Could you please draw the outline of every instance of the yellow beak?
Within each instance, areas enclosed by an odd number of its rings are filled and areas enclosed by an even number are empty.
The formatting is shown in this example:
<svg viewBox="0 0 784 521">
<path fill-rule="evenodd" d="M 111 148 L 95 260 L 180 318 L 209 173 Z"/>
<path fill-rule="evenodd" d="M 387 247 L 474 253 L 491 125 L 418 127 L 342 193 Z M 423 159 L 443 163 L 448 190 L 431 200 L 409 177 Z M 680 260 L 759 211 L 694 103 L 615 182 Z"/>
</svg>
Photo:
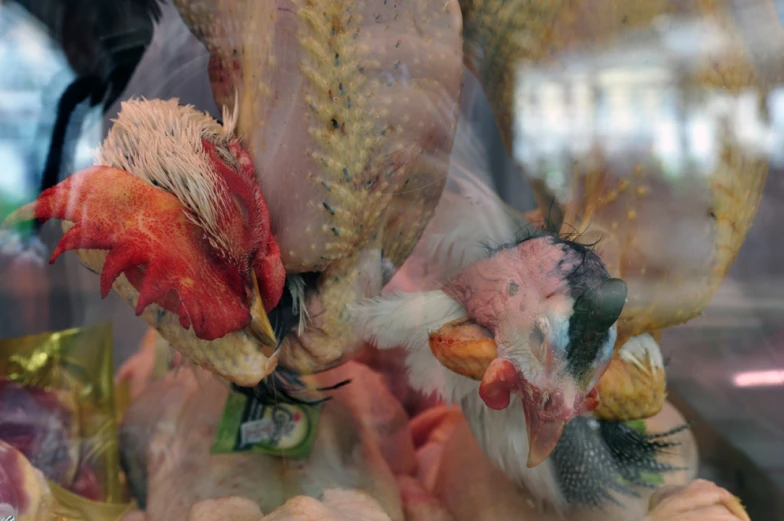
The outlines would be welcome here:
<svg viewBox="0 0 784 521">
<path fill-rule="evenodd" d="M 252 271 L 252 298 L 250 307 L 251 317 L 251 322 L 249 328 L 250 333 L 265 346 L 270 347 L 277 347 L 278 343 L 274 330 L 270 322 L 262 301 L 255 272 Z"/>
<path fill-rule="evenodd" d="M 437 331 L 429 333 L 429 346 L 436 359 L 449 370 L 477 381 L 481 381 L 488 367 L 497 356 L 497 345 L 489 331 L 468 318 L 462 318 L 446 324 Z"/>
</svg>

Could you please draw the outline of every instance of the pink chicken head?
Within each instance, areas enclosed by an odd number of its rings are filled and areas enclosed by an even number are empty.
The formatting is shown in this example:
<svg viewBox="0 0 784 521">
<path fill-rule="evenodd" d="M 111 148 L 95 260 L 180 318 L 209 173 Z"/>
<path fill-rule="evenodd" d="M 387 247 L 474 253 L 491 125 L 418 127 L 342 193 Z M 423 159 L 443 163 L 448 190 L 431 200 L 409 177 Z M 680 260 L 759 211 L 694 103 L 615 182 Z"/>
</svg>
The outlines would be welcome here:
<svg viewBox="0 0 784 521">
<path fill-rule="evenodd" d="M 627 289 L 623 280 L 612 278 L 598 255 L 583 245 L 553 236 L 539 236 L 501 247 L 489 258 L 471 265 L 447 284 L 445 291 L 463 305 L 474 323 L 462 327 L 471 328 L 475 343 L 477 325 L 483 328 L 496 344 L 496 354 L 481 376 L 480 396 L 489 408 L 503 409 L 509 406 L 512 394 L 520 398 L 525 413 L 529 445 L 528 467 L 533 467 L 545 460 L 557 444 L 566 423 L 575 417 L 595 408 L 599 404 L 595 386 L 611 359 L 616 336 L 614 325 L 625 304 Z"/>
</svg>

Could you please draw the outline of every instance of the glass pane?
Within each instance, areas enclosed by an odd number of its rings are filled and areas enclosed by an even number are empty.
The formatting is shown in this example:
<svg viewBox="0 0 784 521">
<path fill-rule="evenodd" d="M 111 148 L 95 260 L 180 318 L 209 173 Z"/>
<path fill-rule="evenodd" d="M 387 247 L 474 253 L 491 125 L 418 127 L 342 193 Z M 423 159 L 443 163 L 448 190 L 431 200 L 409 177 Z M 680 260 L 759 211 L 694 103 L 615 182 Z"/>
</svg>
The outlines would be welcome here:
<svg viewBox="0 0 784 521">
<path fill-rule="evenodd" d="M 379 520 L 778 520 L 784 516 L 784 353 L 782 347 L 784 251 L 776 239 L 784 214 L 783 6 L 771 0 L 370 0 L 139 0 L 93 1 L 13 0 L 0 4 L 0 441 L 0 519 L 159 520 L 205 518 Z"/>
</svg>

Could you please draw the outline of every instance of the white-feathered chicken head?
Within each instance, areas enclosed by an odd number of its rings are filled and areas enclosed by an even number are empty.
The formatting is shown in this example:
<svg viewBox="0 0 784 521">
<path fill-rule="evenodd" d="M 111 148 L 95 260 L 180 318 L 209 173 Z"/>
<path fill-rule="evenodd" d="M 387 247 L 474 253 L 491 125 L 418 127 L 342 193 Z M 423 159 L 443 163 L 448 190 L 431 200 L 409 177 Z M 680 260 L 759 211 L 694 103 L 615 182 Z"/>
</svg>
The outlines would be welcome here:
<svg viewBox="0 0 784 521">
<path fill-rule="evenodd" d="M 549 456 L 568 421 L 596 407 L 598 402 L 595 386 L 611 359 L 616 336 L 614 325 L 624 307 L 627 291 L 626 284 L 620 279 L 611 278 L 600 258 L 590 248 L 565 239 L 551 236 L 538 236 L 500 247 L 491 257 L 468 266 L 444 286 L 444 292 L 463 305 L 469 318 L 450 323 L 430 335 L 430 346 L 437 359 L 452 370 L 481 381 L 479 393 L 486 405 L 493 409 L 503 409 L 510 405 L 512 395 L 519 396 L 524 408 L 529 442 L 528 467 L 536 466 Z"/>
<path fill-rule="evenodd" d="M 283 294 L 286 275 L 266 204 L 250 156 L 235 134 L 237 108 L 232 116 L 226 109 L 223 124 L 190 106 L 182 106 L 175 100 L 129 100 L 123 106 L 100 150 L 95 166 L 70 176 L 9 216 L 7 222 L 61 219 L 68 228 L 52 255 L 51 263 L 64 251 L 76 250 L 84 264 L 100 275 L 100 292 L 104 298 L 113 288 L 173 345 L 192 360 L 240 385 L 255 385 L 275 367 L 275 359 L 264 354 L 278 344 L 267 313 L 277 306 Z"/>
</svg>

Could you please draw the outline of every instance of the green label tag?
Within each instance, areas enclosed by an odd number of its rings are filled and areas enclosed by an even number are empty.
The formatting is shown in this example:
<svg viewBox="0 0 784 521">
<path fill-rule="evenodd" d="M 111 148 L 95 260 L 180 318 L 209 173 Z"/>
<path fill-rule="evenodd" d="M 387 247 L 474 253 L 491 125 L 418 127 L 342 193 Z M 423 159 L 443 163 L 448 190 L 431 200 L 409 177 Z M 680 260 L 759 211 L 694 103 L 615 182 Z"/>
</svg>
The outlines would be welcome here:
<svg viewBox="0 0 784 521">
<path fill-rule="evenodd" d="M 319 418 L 321 405 L 309 405 L 280 403 L 276 404 L 266 404 L 239 393 L 231 392 L 227 399 L 211 452 L 215 454 L 244 452 L 261 453 L 290 458 L 303 458 L 308 456 L 312 447 Z"/>
</svg>

